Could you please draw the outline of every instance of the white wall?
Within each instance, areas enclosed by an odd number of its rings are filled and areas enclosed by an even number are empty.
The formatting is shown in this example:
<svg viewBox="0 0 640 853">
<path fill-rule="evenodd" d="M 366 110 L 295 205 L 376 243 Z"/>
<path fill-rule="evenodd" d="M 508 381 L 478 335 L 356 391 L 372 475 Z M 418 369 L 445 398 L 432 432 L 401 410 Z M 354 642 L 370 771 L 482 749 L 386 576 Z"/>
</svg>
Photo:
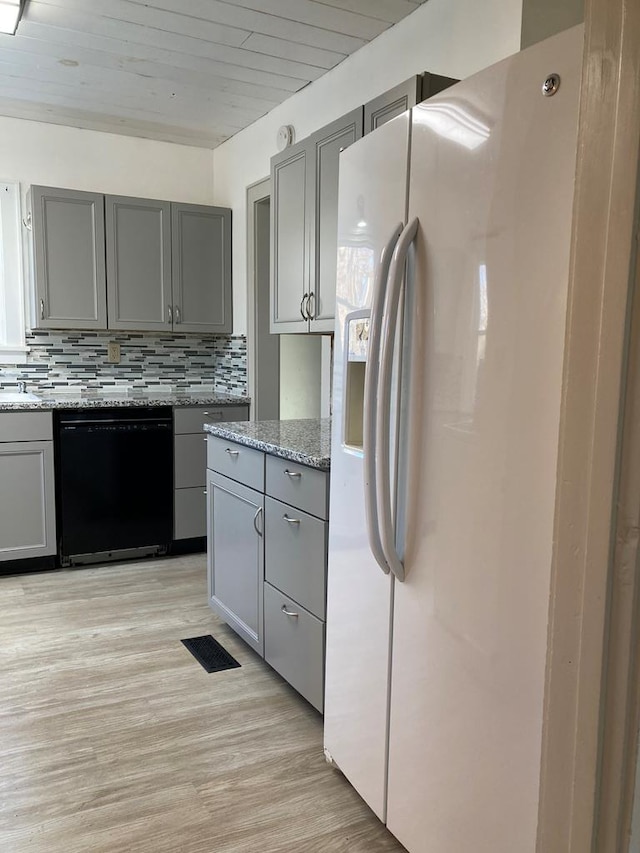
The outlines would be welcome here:
<svg viewBox="0 0 640 853">
<path fill-rule="evenodd" d="M 84 190 L 206 204 L 214 203 L 212 155 L 211 150 L 13 118 L 0 117 L 0 180 L 19 180 L 24 188 L 31 184 L 36 184 Z"/>
<path fill-rule="evenodd" d="M 522 0 L 428 0 L 413 13 L 329 72 L 213 151 L 216 203 L 233 208 L 234 333 L 246 333 L 246 220 L 245 203 L 246 187 L 269 174 L 270 159 L 277 150 L 275 142 L 277 129 L 284 124 L 293 124 L 299 140 L 336 118 L 415 74 L 426 70 L 451 77 L 463 78 L 519 50 L 521 30 Z"/>
</svg>

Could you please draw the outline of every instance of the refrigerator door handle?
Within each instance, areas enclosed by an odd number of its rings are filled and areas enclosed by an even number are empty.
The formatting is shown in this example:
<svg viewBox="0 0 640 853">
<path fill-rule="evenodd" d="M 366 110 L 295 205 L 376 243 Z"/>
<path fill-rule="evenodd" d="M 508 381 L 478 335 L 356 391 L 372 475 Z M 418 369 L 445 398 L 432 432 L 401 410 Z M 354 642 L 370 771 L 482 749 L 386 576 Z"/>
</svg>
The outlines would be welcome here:
<svg viewBox="0 0 640 853">
<path fill-rule="evenodd" d="M 417 234 L 419 219 L 415 218 L 406 225 L 399 238 L 394 251 L 388 276 L 389 280 L 383 313 L 376 418 L 376 464 L 378 483 L 377 496 L 380 527 L 380 537 L 385 560 L 398 581 L 404 581 L 405 577 L 404 565 L 396 550 L 395 533 L 392 512 L 392 495 L 390 469 L 390 435 L 391 391 L 396 330 L 400 297 L 408 252 Z"/>
<path fill-rule="evenodd" d="M 364 389 L 363 412 L 363 451 L 365 498 L 365 507 L 369 545 L 376 562 L 386 575 L 391 571 L 384 554 L 380 536 L 377 501 L 376 451 L 376 413 L 382 320 L 390 265 L 394 248 L 402 231 L 402 223 L 399 223 L 381 252 L 380 261 L 375 278 L 369 328 L 369 344 Z"/>
</svg>

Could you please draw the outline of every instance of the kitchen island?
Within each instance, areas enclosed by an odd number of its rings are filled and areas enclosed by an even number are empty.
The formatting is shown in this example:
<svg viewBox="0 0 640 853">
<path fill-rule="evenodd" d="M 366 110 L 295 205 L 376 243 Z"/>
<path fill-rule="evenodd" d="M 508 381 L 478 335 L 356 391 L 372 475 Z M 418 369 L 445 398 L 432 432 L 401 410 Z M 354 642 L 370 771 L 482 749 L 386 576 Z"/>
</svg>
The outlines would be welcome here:
<svg viewBox="0 0 640 853">
<path fill-rule="evenodd" d="M 208 590 L 210 607 L 319 711 L 323 710 L 330 447 L 330 419 L 313 419 L 246 423 L 204 424 L 207 434 L 207 516 Z"/>
</svg>

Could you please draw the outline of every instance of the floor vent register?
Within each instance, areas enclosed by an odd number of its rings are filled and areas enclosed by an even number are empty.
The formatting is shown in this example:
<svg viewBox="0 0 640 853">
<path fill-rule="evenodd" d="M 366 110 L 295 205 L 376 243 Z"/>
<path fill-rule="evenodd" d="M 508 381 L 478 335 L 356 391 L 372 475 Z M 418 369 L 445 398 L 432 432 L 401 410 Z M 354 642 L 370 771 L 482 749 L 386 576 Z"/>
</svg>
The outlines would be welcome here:
<svg viewBox="0 0 640 853">
<path fill-rule="evenodd" d="M 218 672 L 242 666 L 210 635 L 180 640 L 185 646 L 208 673 Z"/>
</svg>

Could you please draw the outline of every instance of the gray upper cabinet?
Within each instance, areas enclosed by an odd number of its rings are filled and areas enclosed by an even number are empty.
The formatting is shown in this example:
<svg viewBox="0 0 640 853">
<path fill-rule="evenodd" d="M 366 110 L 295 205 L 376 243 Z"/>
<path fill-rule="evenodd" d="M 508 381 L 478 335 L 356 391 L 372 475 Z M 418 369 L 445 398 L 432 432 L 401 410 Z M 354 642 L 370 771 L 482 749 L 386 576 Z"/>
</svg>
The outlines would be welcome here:
<svg viewBox="0 0 640 853">
<path fill-rule="evenodd" d="M 359 108 L 275 156 L 271 161 L 272 199 L 271 211 L 272 221 L 271 281 L 272 301 L 271 333 L 316 332 L 333 332 L 335 309 L 335 278 L 337 243 L 338 177 L 340 152 L 362 136 L 362 108 Z"/>
<path fill-rule="evenodd" d="M 49 329 L 104 329 L 107 323 L 104 221 L 104 196 L 100 194 L 36 186 L 31 187 L 31 201 L 36 297 L 33 327 Z"/>
<path fill-rule="evenodd" d="M 286 149 L 271 160 L 272 192 L 271 215 L 271 237 L 272 241 L 271 262 L 271 281 L 272 303 L 271 331 L 279 333 L 304 332 L 308 331 L 308 320 L 304 314 L 304 303 L 308 297 L 309 287 L 307 201 L 307 147 L 305 141 Z"/>
<path fill-rule="evenodd" d="M 106 196 L 106 223 L 108 328 L 126 330 L 172 330 L 173 303 L 171 284 L 171 228 L 169 203 L 144 199 Z"/>
<path fill-rule="evenodd" d="M 426 72 L 411 78 L 391 89 L 364 105 L 364 134 L 369 133 L 424 100 L 454 84 L 458 80 Z"/>
<path fill-rule="evenodd" d="M 334 332 L 336 284 L 338 197 L 339 179 L 339 158 L 342 151 L 362 136 L 363 110 L 359 108 L 311 136 L 308 141 L 309 154 L 308 167 L 308 197 L 310 201 L 308 218 L 309 244 L 310 295 L 306 307 L 309 320 L 309 332 Z"/>
<path fill-rule="evenodd" d="M 231 210 L 224 208 L 173 203 L 171 207 L 173 307 L 173 322 L 175 331 L 214 333 L 232 333 L 231 237 Z"/>
</svg>

